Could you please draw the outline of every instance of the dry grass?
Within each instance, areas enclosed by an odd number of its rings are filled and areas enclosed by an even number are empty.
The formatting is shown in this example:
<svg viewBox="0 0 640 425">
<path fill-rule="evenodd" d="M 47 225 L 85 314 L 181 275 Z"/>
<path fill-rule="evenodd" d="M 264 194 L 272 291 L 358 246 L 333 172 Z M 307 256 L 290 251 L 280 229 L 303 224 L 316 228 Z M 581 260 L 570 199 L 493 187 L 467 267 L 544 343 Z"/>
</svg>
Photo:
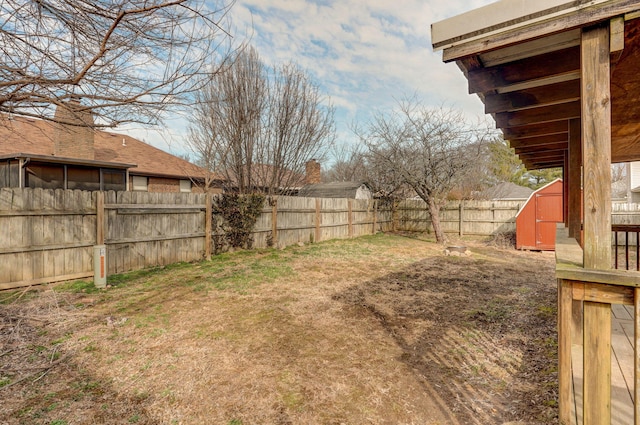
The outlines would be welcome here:
<svg viewBox="0 0 640 425">
<path fill-rule="evenodd" d="M 185 264 L 111 277 L 108 291 L 93 291 L 90 284 L 78 283 L 31 292 L 0 293 L 0 421 L 4 424 L 224 424 L 485 424 L 519 420 L 546 424 L 555 420 L 555 297 L 551 255 L 536 253 L 523 253 L 472 244 L 472 257 L 444 257 L 440 246 L 422 240 L 386 235 L 285 249 L 224 254 L 207 263 Z"/>
</svg>

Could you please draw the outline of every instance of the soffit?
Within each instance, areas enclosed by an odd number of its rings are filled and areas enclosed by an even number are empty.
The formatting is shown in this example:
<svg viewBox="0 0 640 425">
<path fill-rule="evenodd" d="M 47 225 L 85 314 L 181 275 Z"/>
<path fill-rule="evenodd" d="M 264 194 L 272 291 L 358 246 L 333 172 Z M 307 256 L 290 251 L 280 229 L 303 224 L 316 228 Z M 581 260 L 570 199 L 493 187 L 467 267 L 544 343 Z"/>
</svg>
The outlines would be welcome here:
<svg viewBox="0 0 640 425">
<path fill-rule="evenodd" d="M 527 28 L 508 29 L 483 41 L 474 37 L 459 41 L 444 50 L 444 60 L 455 60 L 468 79 L 469 93 L 478 94 L 485 106 L 485 112 L 492 115 L 498 127 L 528 169 L 537 169 L 563 166 L 568 148 L 569 120 L 581 120 L 580 35 L 582 27 L 608 23 L 611 16 L 619 16 L 619 31 L 624 33 L 624 50 L 611 54 L 612 146 L 612 162 L 620 162 L 640 159 L 640 47 L 640 20 L 637 13 L 628 13 L 640 7 L 638 2 L 608 1 L 584 9 L 572 10 L 570 17 L 573 24 L 558 30 L 558 20 L 565 25 L 569 17 L 565 16 L 543 23 L 537 21 Z M 623 15 L 611 15 L 623 11 Z"/>
</svg>

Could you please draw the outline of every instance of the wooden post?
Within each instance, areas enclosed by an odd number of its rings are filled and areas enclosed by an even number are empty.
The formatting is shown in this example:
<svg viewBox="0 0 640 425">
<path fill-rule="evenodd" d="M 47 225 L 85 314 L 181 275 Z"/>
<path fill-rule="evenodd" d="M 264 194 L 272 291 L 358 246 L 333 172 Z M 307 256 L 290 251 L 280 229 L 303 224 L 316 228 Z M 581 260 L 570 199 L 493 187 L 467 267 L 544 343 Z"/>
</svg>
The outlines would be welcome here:
<svg viewBox="0 0 640 425">
<path fill-rule="evenodd" d="M 459 235 L 461 238 L 464 234 L 463 229 L 464 220 L 463 218 L 464 210 L 463 201 L 461 201 L 459 205 Z"/>
<path fill-rule="evenodd" d="M 568 199 L 569 201 L 569 154 L 568 150 L 564 152 L 564 163 L 562 172 L 563 184 L 563 220 L 565 224 L 565 227 L 568 227 L 569 222 L 569 217 L 568 212 L 569 204 Z"/>
<path fill-rule="evenodd" d="M 372 233 L 374 236 L 377 232 L 377 213 L 378 201 L 374 199 L 373 202 L 373 228 Z"/>
<path fill-rule="evenodd" d="M 209 192 L 205 196 L 205 259 L 210 261 L 211 257 L 212 233 L 212 196 Z"/>
<path fill-rule="evenodd" d="M 558 278 L 558 369 L 559 373 L 558 377 L 559 383 L 559 420 L 561 425 L 571 425 L 572 379 L 571 359 L 572 307 L 572 283 Z"/>
<path fill-rule="evenodd" d="M 321 199 L 317 198 L 315 200 L 315 242 L 319 242 L 321 237 Z"/>
<path fill-rule="evenodd" d="M 103 245 L 105 242 L 105 216 L 104 214 L 105 210 L 104 206 L 105 204 L 103 191 L 97 191 L 96 194 L 96 245 Z"/>
<path fill-rule="evenodd" d="M 277 204 L 279 199 L 275 196 L 271 198 L 272 212 L 271 220 L 272 222 L 272 241 L 273 247 L 278 247 L 278 224 L 277 219 L 278 209 Z"/>
<path fill-rule="evenodd" d="M 584 190 L 584 267 L 595 269 L 611 269 L 611 174 L 610 170 L 611 158 L 611 111 L 609 45 L 609 29 L 605 27 L 597 27 L 591 29 L 583 30 L 581 48 L 582 65 L 581 70 L 582 132 L 583 142 Z"/>
<path fill-rule="evenodd" d="M 569 123 L 569 171 L 568 175 L 569 185 L 569 196 L 568 201 L 569 205 L 568 212 L 569 217 L 568 224 L 568 232 L 569 236 L 577 240 L 581 244 L 582 211 L 581 182 L 582 151 L 581 146 L 581 123 L 579 119 L 572 119 Z"/>
<path fill-rule="evenodd" d="M 353 237 L 353 226 L 352 207 L 352 199 L 348 199 L 348 236 L 349 238 Z"/>
<path fill-rule="evenodd" d="M 634 288 L 634 393 L 633 397 L 634 403 L 634 425 L 640 425 L 640 288 Z"/>
<path fill-rule="evenodd" d="M 606 425 L 611 424 L 611 305 L 603 303 L 584 301 L 584 346 L 583 401 L 583 425 Z"/>
<path fill-rule="evenodd" d="M 397 201 L 394 200 L 392 203 L 392 213 L 391 211 L 392 219 L 392 232 L 393 232 L 397 231 L 398 223 L 398 205 Z"/>
</svg>

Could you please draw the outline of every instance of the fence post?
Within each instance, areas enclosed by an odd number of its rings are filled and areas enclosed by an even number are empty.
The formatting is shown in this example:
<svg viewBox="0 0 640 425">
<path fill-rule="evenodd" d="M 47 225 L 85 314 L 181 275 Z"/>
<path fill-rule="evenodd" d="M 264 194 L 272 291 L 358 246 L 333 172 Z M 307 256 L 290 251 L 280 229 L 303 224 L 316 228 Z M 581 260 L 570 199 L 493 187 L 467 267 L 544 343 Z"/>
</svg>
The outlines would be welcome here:
<svg viewBox="0 0 640 425">
<path fill-rule="evenodd" d="M 212 229 L 212 196 L 209 192 L 205 196 L 205 256 L 206 260 L 211 260 Z"/>
<path fill-rule="evenodd" d="M 103 245 L 105 241 L 105 231 L 104 208 L 104 191 L 97 191 L 96 194 L 96 245 Z"/>
<path fill-rule="evenodd" d="M 278 198 L 275 196 L 270 199 L 272 210 L 272 218 L 271 216 L 272 228 L 271 230 L 272 234 L 272 243 L 273 247 L 278 247 L 278 235 L 277 216 L 278 210 L 277 208 Z"/>
<path fill-rule="evenodd" d="M 319 242 L 321 237 L 321 199 L 317 198 L 315 200 L 315 208 L 316 212 L 315 223 L 315 239 L 314 237 L 315 242 Z"/>
<path fill-rule="evenodd" d="M 397 201 L 394 200 L 392 204 L 392 232 L 397 232 L 398 218 L 397 205 L 398 207 Z"/>
<path fill-rule="evenodd" d="M 349 238 L 353 237 L 353 226 L 352 207 L 352 199 L 348 199 L 348 236 Z"/>
<path fill-rule="evenodd" d="M 378 204 L 376 199 L 373 199 L 373 227 L 372 234 L 374 235 L 376 234 L 377 218 L 377 208 Z"/>
<path fill-rule="evenodd" d="M 464 220 L 463 216 L 464 212 L 464 207 L 463 205 L 464 201 L 462 200 L 460 201 L 459 210 L 459 235 L 461 238 L 464 234 L 463 229 Z"/>
</svg>

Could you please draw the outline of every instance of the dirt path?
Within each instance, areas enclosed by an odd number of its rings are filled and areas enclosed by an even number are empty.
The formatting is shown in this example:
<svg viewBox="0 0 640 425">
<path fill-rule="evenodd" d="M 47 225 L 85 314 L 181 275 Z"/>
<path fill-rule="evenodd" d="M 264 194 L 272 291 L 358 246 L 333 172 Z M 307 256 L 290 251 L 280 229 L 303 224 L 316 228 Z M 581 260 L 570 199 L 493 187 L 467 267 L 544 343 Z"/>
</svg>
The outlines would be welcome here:
<svg viewBox="0 0 640 425">
<path fill-rule="evenodd" d="M 347 241 L 337 241 L 278 251 L 228 253 L 207 264 L 183 265 L 112 279 L 113 289 L 92 293 L 89 285 L 79 284 L 32 293 L 0 293 L 0 396 L 0 424 L 224 424 L 501 424 L 511 421 L 536 424 L 557 423 L 556 388 L 555 286 L 552 255 L 503 250 L 475 244 L 470 257 L 446 257 L 439 246 L 420 240 L 387 234 Z"/>
</svg>

